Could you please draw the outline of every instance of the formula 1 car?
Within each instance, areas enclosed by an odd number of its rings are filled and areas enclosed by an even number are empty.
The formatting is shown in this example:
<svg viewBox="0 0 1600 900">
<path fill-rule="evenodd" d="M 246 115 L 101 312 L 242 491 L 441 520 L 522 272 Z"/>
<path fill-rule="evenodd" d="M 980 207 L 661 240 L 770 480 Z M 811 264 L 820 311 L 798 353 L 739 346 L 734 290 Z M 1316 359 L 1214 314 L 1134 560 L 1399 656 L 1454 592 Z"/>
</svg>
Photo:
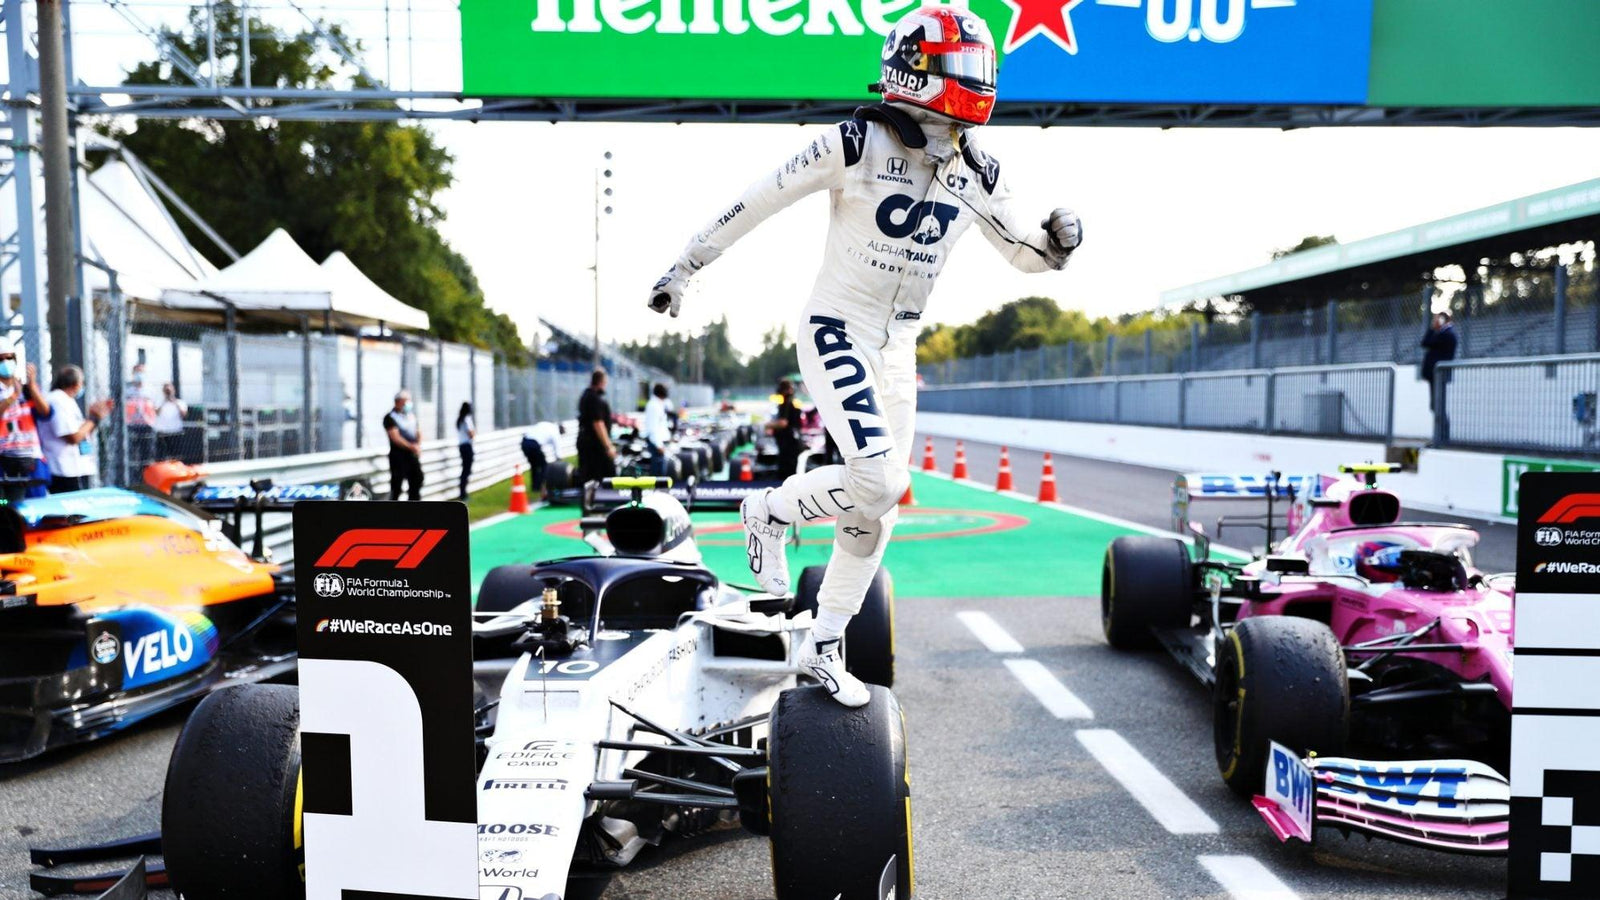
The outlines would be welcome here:
<svg viewBox="0 0 1600 900">
<path fill-rule="evenodd" d="M 799 678 L 798 659 L 813 618 L 790 601 L 731 588 L 700 564 L 686 512 L 657 479 L 610 479 L 602 487 L 631 495 L 607 516 L 606 538 L 613 555 L 577 557 L 493 569 L 480 588 L 474 631 L 478 745 L 477 806 L 480 896 L 494 900 L 571 900 L 598 896 L 614 872 L 669 835 L 693 835 L 734 821 L 770 839 L 774 889 L 777 900 L 875 900 L 911 896 L 913 875 L 905 730 L 899 706 L 887 686 L 873 685 L 867 706 L 849 710 Z M 292 686 L 250 685 L 214 694 L 199 706 L 177 741 L 166 780 L 161 837 L 91 849 L 100 856 L 165 851 L 165 869 L 151 869 L 151 884 L 165 878 L 187 900 L 233 897 L 238 885 L 251 885 L 249 896 L 294 897 L 304 892 L 298 695 Z M 846 636 L 848 665 L 883 668 L 882 648 L 857 641 Z M 861 617 L 891 622 L 892 596 L 875 591 Z M 123 874 L 113 872 L 94 883 L 110 884 Z M 82 850 L 53 852 L 82 860 Z"/>
<path fill-rule="evenodd" d="M 258 547 L 253 558 L 240 550 L 240 532 L 247 509 L 256 516 L 286 509 L 296 498 L 327 495 L 326 485 L 280 489 L 264 483 L 192 505 L 150 493 L 104 488 L 27 500 L 14 507 L 0 506 L 0 763 L 25 759 L 54 748 L 105 736 L 222 686 L 291 675 L 295 667 L 293 583 Z M 232 520 L 214 517 L 212 511 L 232 513 Z"/>
<path fill-rule="evenodd" d="M 1457 853 L 1496 854 L 1506 851 L 1510 792 L 1507 778 L 1512 690 L 1513 576 L 1484 574 L 1471 565 L 1477 532 L 1456 523 L 1402 521 L 1400 499 L 1376 486 L 1377 476 L 1398 466 L 1366 464 L 1339 467 L 1346 477 L 1186 475 L 1175 485 L 1175 528 L 1194 535 L 1194 559 L 1181 539 L 1121 536 L 1107 548 L 1102 579 L 1102 619 L 1107 641 L 1120 650 L 1161 645 L 1214 690 L 1214 741 L 1219 770 L 1230 789 L 1249 797 L 1280 840 L 1310 840 L 1317 824 Z M 1267 552 L 1243 565 L 1211 559 L 1205 530 L 1188 519 L 1190 499 L 1264 498 L 1267 515 L 1219 520 L 1219 528 L 1246 525 L 1267 530 Z M 1274 541 L 1281 501 L 1287 502 L 1284 537 Z M 1399 760 L 1377 762 L 1345 756 L 1359 751 Z"/>
</svg>

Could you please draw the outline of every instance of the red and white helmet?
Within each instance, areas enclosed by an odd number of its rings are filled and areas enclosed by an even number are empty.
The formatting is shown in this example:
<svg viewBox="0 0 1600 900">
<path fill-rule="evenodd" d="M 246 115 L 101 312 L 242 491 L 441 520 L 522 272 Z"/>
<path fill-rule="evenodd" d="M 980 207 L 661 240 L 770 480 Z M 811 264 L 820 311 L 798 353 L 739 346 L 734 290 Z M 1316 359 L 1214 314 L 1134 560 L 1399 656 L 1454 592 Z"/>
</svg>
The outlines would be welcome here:
<svg viewBox="0 0 1600 900">
<path fill-rule="evenodd" d="M 901 17 L 886 38 L 882 53 L 881 84 L 874 86 L 889 100 L 910 103 L 967 124 L 980 125 L 988 121 L 993 110 L 996 88 L 996 53 L 990 30 L 982 18 L 962 7 L 935 5 L 918 8 Z"/>
</svg>

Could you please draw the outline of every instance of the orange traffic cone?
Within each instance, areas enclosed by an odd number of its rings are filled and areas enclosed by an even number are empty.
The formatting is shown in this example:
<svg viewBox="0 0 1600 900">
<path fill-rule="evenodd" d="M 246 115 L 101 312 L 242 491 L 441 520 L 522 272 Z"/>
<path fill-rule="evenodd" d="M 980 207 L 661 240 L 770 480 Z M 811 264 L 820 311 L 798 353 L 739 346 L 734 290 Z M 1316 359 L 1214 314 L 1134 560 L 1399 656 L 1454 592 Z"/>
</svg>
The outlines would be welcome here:
<svg viewBox="0 0 1600 900">
<path fill-rule="evenodd" d="M 936 471 L 936 464 L 933 440 L 930 436 L 926 442 L 922 468 L 925 471 Z"/>
<path fill-rule="evenodd" d="M 1056 483 L 1052 460 L 1049 453 L 1044 453 L 1043 470 L 1039 490 L 1038 502 L 1057 502 L 1057 496 Z"/>
<path fill-rule="evenodd" d="M 753 480 L 753 471 L 751 459 L 750 455 L 746 455 L 741 458 L 741 463 L 739 473 L 739 480 L 743 482 L 748 482 Z"/>
<path fill-rule="evenodd" d="M 1000 458 L 996 487 L 996 491 L 1013 491 L 1012 471 L 1007 448 L 1001 447 Z"/>
<path fill-rule="evenodd" d="M 899 506 L 912 506 L 916 504 L 913 494 L 912 485 L 908 482 L 907 488 L 899 502 Z"/>
<path fill-rule="evenodd" d="M 967 464 L 964 452 L 964 447 L 963 442 L 958 440 L 956 443 L 955 454 L 952 473 L 952 479 L 960 480 L 964 480 L 968 478 Z"/>
<path fill-rule="evenodd" d="M 511 482 L 509 512 L 513 514 L 520 514 L 529 512 L 529 505 L 524 481 L 520 466 L 516 464 Z"/>
</svg>

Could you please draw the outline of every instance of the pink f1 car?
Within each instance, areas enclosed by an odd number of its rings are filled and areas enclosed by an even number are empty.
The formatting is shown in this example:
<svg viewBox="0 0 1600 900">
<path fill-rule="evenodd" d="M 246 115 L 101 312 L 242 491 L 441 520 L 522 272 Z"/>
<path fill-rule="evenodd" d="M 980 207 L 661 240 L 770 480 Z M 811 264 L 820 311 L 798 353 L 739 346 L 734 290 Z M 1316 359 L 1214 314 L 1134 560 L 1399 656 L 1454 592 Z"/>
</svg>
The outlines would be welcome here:
<svg viewBox="0 0 1600 900">
<path fill-rule="evenodd" d="M 1317 824 L 1459 853 L 1494 854 L 1506 851 L 1510 793 L 1507 778 L 1512 677 L 1514 579 L 1475 570 L 1470 556 L 1479 534 L 1462 524 L 1403 521 L 1398 497 L 1376 487 L 1377 475 L 1399 467 L 1369 464 L 1339 467 L 1345 477 L 1182 475 L 1175 486 L 1174 515 L 1179 530 L 1194 535 L 1194 553 L 1179 539 L 1124 535 L 1108 546 L 1102 580 L 1102 623 L 1109 644 L 1121 650 L 1163 646 L 1214 690 L 1214 741 L 1221 776 L 1235 792 L 1250 797 L 1278 838 L 1310 841 Z M 1267 531 L 1266 553 L 1244 564 L 1212 559 L 1204 529 L 1189 520 L 1190 499 L 1264 498 L 1267 515 L 1218 519 L 1218 528 L 1249 526 Z M 1284 536 L 1275 534 L 1284 503 Z"/>
</svg>

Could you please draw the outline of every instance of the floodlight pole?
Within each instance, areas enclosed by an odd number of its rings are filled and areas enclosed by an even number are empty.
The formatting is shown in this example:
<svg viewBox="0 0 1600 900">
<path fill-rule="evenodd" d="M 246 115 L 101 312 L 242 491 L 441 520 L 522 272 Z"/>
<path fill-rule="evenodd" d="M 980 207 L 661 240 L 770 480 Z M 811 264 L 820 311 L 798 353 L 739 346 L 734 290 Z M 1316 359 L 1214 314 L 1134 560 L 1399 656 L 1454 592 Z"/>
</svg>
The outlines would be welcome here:
<svg viewBox="0 0 1600 900">
<path fill-rule="evenodd" d="M 592 369 L 600 369 L 601 363 L 599 260 L 600 233 L 599 229 L 600 213 L 600 175 L 597 167 L 595 174 L 593 246 L 593 272 L 594 311 Z"/>
</svg>

